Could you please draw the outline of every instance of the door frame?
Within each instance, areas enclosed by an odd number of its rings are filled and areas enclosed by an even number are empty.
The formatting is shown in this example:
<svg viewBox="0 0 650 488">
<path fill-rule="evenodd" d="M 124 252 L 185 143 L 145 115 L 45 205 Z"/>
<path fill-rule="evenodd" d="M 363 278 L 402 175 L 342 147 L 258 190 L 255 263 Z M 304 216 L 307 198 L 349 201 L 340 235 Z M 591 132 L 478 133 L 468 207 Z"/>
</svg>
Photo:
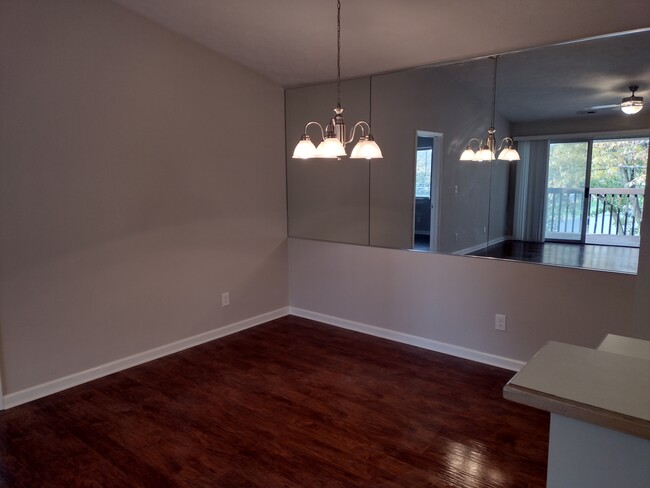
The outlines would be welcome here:
<svg viewBox="0 0 650 488">
<path fill-rule="evenodd" d="M 416 130 L 414 139 L 413 176 L 413 181 L 412 188 L 415 189 L 416 179 L 417 153 L 417 141 L 418 137 L 433 138 L 433 146 L 431 160 L 431 173 L 430 208 L 431 206 L 429 249 L 430 252 L 437 252 L 439 237 L 438 227 L 440 219 L 440 207 L 439 203 L 440 195 L 440 185 L 441 163 L 443 155 L 443 133 L 423 130 Z M 411 247 L 413 247 L 414 241 L 415 217 L 415 191 L 413 191 L 413 197 L 412 201 L 413 205 L 411 231 Z"/>
<path fill-rule="evenodd" d="M 546 165 L 550 165 L 550 146 L 553 144 L 559 144 L 586 143 L 587 145 L 584 186 L 582 213 L 581 218 L 580 239 L 572 239 L 552 238 L 548 239 L 544 236 L 545 241 L 562 243 L 585 244 L 586 236 L 588 225 L 587 219 L 589 214 L 589 195 L 591 175 L 593 142 L 593 138 L 571 138 L 557 140 L 553 139 L 549 140 L 549 161 Z M 548 175 L 544 194 L 548 196 Z M 547 202 L 544 203 L 546 213 Z"/>
</svg>

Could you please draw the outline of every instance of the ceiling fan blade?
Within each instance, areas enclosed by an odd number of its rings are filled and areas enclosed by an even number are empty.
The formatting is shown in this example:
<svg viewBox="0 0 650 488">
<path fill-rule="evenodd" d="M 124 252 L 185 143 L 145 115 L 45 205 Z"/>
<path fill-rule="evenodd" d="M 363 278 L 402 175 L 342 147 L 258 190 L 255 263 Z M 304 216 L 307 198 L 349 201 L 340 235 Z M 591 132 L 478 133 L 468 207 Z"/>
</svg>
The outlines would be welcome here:
<svg viewBox="0 0 650 488">
<path fill-rule="evenodd" d="M 611 104 L 607 105 L 601 105 L 589 107 L 584 109 L 584 110 L 588 111 L 593 110 L 605 110 L 609 109 L 618 108 L 620 107 L 620 104 Z"/>
<path fill-rule="evenodd" d="M 599 111 L 611 110 L 612 109 L 620 108 L 620 104 L 611 104 L 607 105 L 600 105 L 596 106 L 588 107 L 582 110 L 575 112 L 579 115 L 584 115 L 593 114 Z"/>
</svg>

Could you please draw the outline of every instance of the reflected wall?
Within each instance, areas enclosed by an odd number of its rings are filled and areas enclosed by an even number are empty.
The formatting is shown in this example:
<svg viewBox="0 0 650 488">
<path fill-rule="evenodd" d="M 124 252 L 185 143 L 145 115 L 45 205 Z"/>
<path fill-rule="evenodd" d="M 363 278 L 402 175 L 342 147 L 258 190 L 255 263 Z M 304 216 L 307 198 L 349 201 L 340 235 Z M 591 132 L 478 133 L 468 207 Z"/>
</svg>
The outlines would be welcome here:
<svg viewBox="0 0 650 488">
<path fill-rule="evenodd" d="M 465 162 L 458 159 L 470 137 L 485 138 L 491 120 L 493 58 L 485 58 L 449 65 L 423 68 L 369 77 L 343 82 L 342 102 L 349 127 L 360 118 L 369 121 L 385 158 L 370 161 L 350 160 L 292 160 L 291 154 L 306 122 L 313 120 L 326 123 L 336 102 L 336 87 L 334 83 L 287 90 L 286 97 L 289 236 L 401 249 L 412 249 L 413 240 L 416 134 L 418 130 L 442 134 L 439 168 L 433 182 L 439 194 L 431 209 L 438 216 L 436 229 L 432 229 L 433 249 L 443 253 L 487 255 L 488 246 L 512 239 L 517 204 L 518 161 Z M 650 109 L 632 117 L 623 115 L 615 104 L 628 94 L 627 85 L 638 84 L 641 88 L 637 94 L 649 98 L 650 74 L 650 32 L 641 32 L 501 55 L 498 63 L 495 122 L 497 141 L 509 135 L 519 141 L 576 138 L 591 134 L 637 134 L 650 132 Z M 609 104 L 611 109 L 588 109 Z"/>
<path fill-rule="evenodd" d="M 500 170 L 491 175 L 491 165 L 485 162 L 459 161 L 459 157 L 471 137 L 486 137 L 491 118 L 493 59 L 485 59 L 472 62 L 387 74 L 373 78 L 373 96 L 372 101 L 373 131 L 383 150 L 384 159 L 370 161 L 370 244 L 375 246 L 408 249 L 412 248 L 415 153 L 415 134 L 418 129 L 442 134 L 442 145 L 440 171 L 432 180 L 439 190 L 439 200 L 432 203 L 432 212 L 439 213 L 438 228 L 432 231 L 438 252 L 451 253 L 467 253 L 485 247 L 490 226 L 494 226 L 494 235 L 507 231 L 506 207 L 491 208 L 490 188 L 502 194 L 508 181 L 508 163 L 504 163 L 505 171 Z M 505 136 L 508 132 L 508 122 L 497 113 L 495 123 L 498 135 Z"/>
<path fill-rule="evenodd" d="M 369 165 L 366 159 L 315 159 L 305 160 L 292 158 L 293 150 L 301 135 L 307 122 L 316 121 L 325 126 L 332 115 L 337 99 L 336 85 L 331 83 L 286 91 L 285 107 L 286 119 L 287 174 L 288 230 L 289 236 L 363 245 L 369 245 Z M 362 119 L 370 120 L 370 78 L 342 82 L 341 90 L 344 115 L 348 124 Z M 318 127 L 310 126 L 308 133 L 316 145 L 322 139 Z"/>
</svg>

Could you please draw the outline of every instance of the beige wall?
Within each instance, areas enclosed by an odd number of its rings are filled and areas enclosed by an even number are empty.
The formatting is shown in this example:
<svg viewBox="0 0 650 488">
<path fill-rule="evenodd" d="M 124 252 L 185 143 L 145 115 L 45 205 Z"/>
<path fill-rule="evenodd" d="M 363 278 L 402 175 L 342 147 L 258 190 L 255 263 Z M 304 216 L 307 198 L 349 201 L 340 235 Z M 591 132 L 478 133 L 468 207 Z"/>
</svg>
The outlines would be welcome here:
<svg viewBox="0 0 650 488">
<path fill-rule="evenodd" d="M 270 81 L 111 2 L 103 0 L 2 0 L 0 16 L 0 323 L 4 393 L 11 393 L 250 317 L 287 306 L 283 89 Z M 222 309 L 219 295 L 229 290 L 232 305 Z"/>
<path fill-rule="evenodd" d="M 634 294 L 637 280 L 635 276 L 474 257 L 444 255 L 290 239 L 289 246 L 290 305 L 297 308 L 387 329 L 520 361 L 525 361 L 550 339 L 588 347 L 596 347 L 606 334 L 639 335 L 633 321 Z M 495 313 L 507 314 L 507 333 L 494 330 Z"/>
<path fill-rule="evenodd" d="M 634 336 L 650 340 L 650 225 L 647 225 L 648 221 L 646 218 L 646 224 L 643 225 L 641 231 L 641 244 L 639 257 L 638 272 L 636 283 L 633 324 L 633 332 Z M 650 203 L 644 203 L 644 214 L 649 215 Z M 646 198 L 645 202 L 649 201 Z"/>
</svg>

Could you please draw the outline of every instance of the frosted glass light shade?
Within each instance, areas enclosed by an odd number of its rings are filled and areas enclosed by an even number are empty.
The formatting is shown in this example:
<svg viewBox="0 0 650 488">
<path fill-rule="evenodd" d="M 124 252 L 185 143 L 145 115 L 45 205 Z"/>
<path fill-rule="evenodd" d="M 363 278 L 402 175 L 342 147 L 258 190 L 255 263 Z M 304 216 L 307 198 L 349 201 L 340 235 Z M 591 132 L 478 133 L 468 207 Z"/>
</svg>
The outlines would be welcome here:
<svg viewBox="0 0 650 488">
<path fill-rule="evenodd" d="M 460 160 L 463 161 L 470 161 L 474 160 L 475 156 L 475 152 L 469 147 L 471 146 L 467 146 L 465 150 L 461 153 Z"/>
<path fill-rule="evenodd" d="M 365 143 L 365 138 L 361 138 L 357 144 L 356 144 L 352 150 L 350 157 L 350 159 L 359 159 L 363 158 L 359 155 L 361 149 Z"/>
<path fill-rule="evenodd" d="M 360 151 L 363 156 L 367 159 L 379 159 L 383 158 L 381 150 L 377 143 L 373 140 L 368 140 L 364 145 Z"/>
<path fill-rule="evenodd" d="M 362 137 L 353 149 L 350 158 L 353 159 L 377 159 L 384 158 L 379 147 L 375 141 L 371 138 L 366 138 Z"/>
<path fill-rule="evenodd" d="M 634 98 L 637 100 L 627 100 L 621 103 L 620 107 L 623 112 L 627 114 L 635 114 L 642 110 L 643 106 L 643 101 L 638 99 L 642 97 L 628 97 L 630 98 Z"/>
<path fill-rule="evenodd" d="M 338 138 L 334 137 L 326 137 L 319 145 L 316 151 L 315 157 L 322 158 L 336 158 L 346 156 L 345 148 Z"/>
<path fill-rule="evenodd" d="M 494 157 L 494 153 L 486 146 L 481 149 L 475 154 L 474 159 L 476 161 L 490 161 L 495 159 Z"/>
<path fill-rule="evenodd" d="M 293 158 L 300 159 L 307 159 L 312 158 L 316 156 L 317 148 L 310 139 L 308 135 L 306 138 L 302 138 L 296 146 L 293 153 Z"/>
<path fill-rule="evenodd" d="M 499 160 L 514 161 L 518 161 L 521 159 L 519 154 L 515 149 L 510 146 L 501 151 L 501 152 L 498 157 Z"/>
</svg>

